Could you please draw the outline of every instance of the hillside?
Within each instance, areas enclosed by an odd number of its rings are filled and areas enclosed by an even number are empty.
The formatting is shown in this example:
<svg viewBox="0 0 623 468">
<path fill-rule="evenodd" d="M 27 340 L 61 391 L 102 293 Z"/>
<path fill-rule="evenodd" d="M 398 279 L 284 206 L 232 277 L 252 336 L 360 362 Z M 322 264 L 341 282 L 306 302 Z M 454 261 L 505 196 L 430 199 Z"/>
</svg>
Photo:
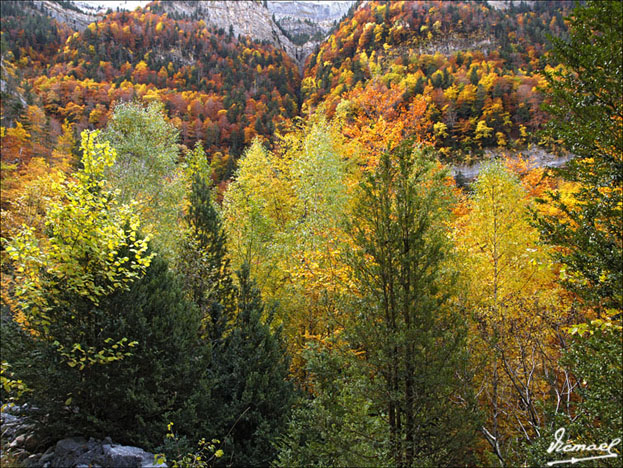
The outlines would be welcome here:
<svg viewBox="0 0 623 468">
<path fill-rule="evenodd" d="M 537 90 L 542 80 L 541 72 L 547 67 L 556 65 L 546 53 L 551 46 L 547 35 L 564 36 L 566 28 L 563 18 L 571 5 L 567 2 L 539 2 L 533 8 L 523 5 L 505 4 L 505 9 L 493 8 L 486 3 L 458 2 L 371 2 L 363 5 L 341 23 L 334 33 L 308 60 L 302 85 L 303 109 L 308 112 L 322 104 L 329 114 L 333 115 L 339 105 L 352 122 L 363 117 L 372 122 L 381 116 L 392 121 L 400 121 L 419 102 L 423 107 L 420 119 L 404 123 L 406 131 L 419 133 L 420 137 L 435 144 L 449 160 L 490 147 L 525 144 L 540 129 L 546 117 L 540 108 L 542 97 Z M 372 98 L 385 106 L 372 106 L 367 98 Z"/>
<path fill-rule="evenodd" d="M 222 159 L 217 179 L 230 176 L 234 160 L 257 134 L 269 140 L 277 127 L 300 113 L 300 102 L 304 114 L 320 106 L 332 117 L 339 108 L 353 138 L 371 132 L 379 116 L 387 123 L 388 139 L 393 133 L 416 134 L 423 140 L 433 142 L 447 160 L 462 164 L 487 149 L 516 147 L 539 142 L 536 135 L 548 117 L 541 111 L 542 98 L 538 90 L 545 67 L 556 66 L 547 55 L 550 44 L 547 35 L 564 36 L 568 2 L 527 5 L 447 2 L 365 2 L 357 5 L 347 2 L 298 4 L 290 2 L 152 2 L 143 10 L 90 14 L 99 20 L 82 29 L 84 12 L 64 2 L 3 2 L 3 38 L 13 57 L 3 57 L 3 68 L 13 70 L 3 82 L 3 99 L 8 105 L 2 122 L 10 122 L 29 101 L 46 114 L 50 131 L 57 134 L 64 119 L 76 124 L 76 129 L 104 126 L 113 102 L 135 96 L 148 100 L 161 99 L 179 128 L 183 144 L 190 147 L 200 140 L 215 159 Z M 281 30 L 287 22 L 304 36 L 305 41 L 295 45 Z M 319 39 L 349 7 L 351 12 L 325 41 Z M 316 49 L 301 71 L 301 61 L 315 44 Z M 315 39 L 307 37 L 315 30 Z M 301 84 L 298 69 L 304 76 Z"/>
<path fill-rule="evenodd" d="M 41 14 L 29 16 L 19 3 L 3 2 L 3 35 L 27 84 L 29 100 L 48 117 L 47 127 L 53 134 L 65 120 L 76 125 L 76 129 L 99 128 L 106 124 L 113 102 L 139 97 L 147 101 L 157 99 L 163 101 L 171 118 L 180 131 L 182 143 L 190 147 L 200 140 L 216 159 L 222 158 L 223 173 L 218 178 L 227 178 L 234 166 L 229 157 L 237 157 L 254 136 L 259 135 L 269 139 L 280 122 L 298 115 L 297 95 L 299 84 L 299 75 L 296 65 L 281 49 L 267 43 L 261 43 L 208 24 L 204 21 L 184 17 L 176 19 L 149 11 L 117 12 L 107 15 L 81 32 L 71 33 L 66 26 Z M 12 157 L 3 153 L 3 160 Z"/>
<path fill-rule="evenodd" d="M 325 467 L 548 466 L 594 460 L 594 466 L 613 466 L 622 453 L 623 403 L 623 2 L 571 1 L 269 1 L 5 0 L 0 2 L 0 466 L 14 467 Z"/>
</svg>

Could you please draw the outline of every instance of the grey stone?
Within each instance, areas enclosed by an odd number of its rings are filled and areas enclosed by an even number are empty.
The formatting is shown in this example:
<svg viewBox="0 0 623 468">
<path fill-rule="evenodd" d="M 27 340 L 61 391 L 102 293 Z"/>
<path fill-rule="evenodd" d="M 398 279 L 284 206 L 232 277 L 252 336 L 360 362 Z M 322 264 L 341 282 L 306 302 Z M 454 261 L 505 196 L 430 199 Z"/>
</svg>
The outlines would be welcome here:
<svg viewBox="0 0 623 468">
<path fill-rule="evenodd" d="M 24 460 L 24 464 L 27 468 L 40 466 L 40 460 L 42 453 L 37 453 L 39 454 L 33 454 L 27 457 L 25 461 Z"/>
<path fill-rule="evenodd" d="M 20 419 L 16 416 L 8 412 L 3 411 L 0 417 L 0 421 L 4 424 L 15 422 L 19 420 Z"/>
<path fill-rule="evenodd" d="M 96 443 L 93 448 L 92 448 L 78 457 L 75 462 L 77 465 L 82 464 L 91 465 L 95 463 L 102 464 L 104 463 L 104 453 L 102 445 Z"/>
<path fill-rule="evenodd" d="M 54 453 L 54 457 L 51 462 L 51 466 L 54 468 L 64 468 L 73 466 L 76 464 L 76 460 L 84 453 L 88 451 L 87 440 L 81 437 L 74 438 L 68 438 L 57 442 Z"/>
<path fill-rule="evenodd" d="M 139 448 L 126 446 L 112 445 L 103 445 L 103 465 L 107 467 L 130 468 L 140 468 L 142 465 L 143 459 L 146 452 Z"/>
<path fill-rule="evenodd" d="M 53 446 L 47 449 L 41 457 L 39 461 L 40 465 L 44 465 L 49 462 L 54 458 L 55 454 L 55 447 Z"/>
<path fill-rule="evenodd" d="M 24 444 L 25 439 L 25 435 L 22 434 L 22 435 L 17 436 L 14 440 L 10 442 L 9 447 L 11 448 L 22 447 Z"/>
</svg>

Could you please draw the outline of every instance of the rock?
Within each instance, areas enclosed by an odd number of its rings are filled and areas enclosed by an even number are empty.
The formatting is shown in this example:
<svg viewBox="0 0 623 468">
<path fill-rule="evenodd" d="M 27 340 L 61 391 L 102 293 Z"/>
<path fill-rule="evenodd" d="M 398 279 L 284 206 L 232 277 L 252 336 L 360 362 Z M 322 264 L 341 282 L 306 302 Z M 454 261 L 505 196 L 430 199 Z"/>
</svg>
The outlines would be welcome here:
<svg viewBox="0 0 623 468">
<path fill-rule="evenodd" d="M 14 440 L 10 442 L 9 447 L 10 448 L 24 447 L 23 446 L 26 438 L 24 434 L 17 436 Z"/>
<path fill-rule="evenodd" d="M 159 465 L 155 463 L 154 455 L 139 448 L 114 444 L 108 436 L 103 442 L 92 439 L 87 440 L 83 438 L 70 438 L 59 441 L 53 451 L 48 450 L 41 456 L 38 466 L 45 466 L 49 464 L 50 468 L 72 467 L 111 468 L 167 468 L 165 464 Z"/>
<path fill-rule="evenodd" d="M 27 457 L 25 461 L 24 460 L 24 465 L 28 468 L 33 467 L 37 467 L 41 465 L 40 460 L 42 455 L 43 454 L 39 453 L 37 454 L 33 454 Z"/>
<path fill-rule="evenodd" d="M 104 445 L 103 447 L 104 456 L 103 460 L 105 466 L 124 468 L 138 468 L 142 467 L 144 458 L 148 455 L 151 455 L 153 461 L 153 455 L 149 454 L 141 449 L 140 448 L 115 445 Z"/>
<path fill-rule="evenodd" d="M 43 466 L 44 465 L 49 462 L 54 458 L 55 454 L 55 447 L 53 446 L 51 447 L 50 447 L 44 452 L 39 461 L 39 464 Z"/>
<path fill-rule="evenodd" d="M 58 441 L 54 452 L 54 456 L 50 463 L 53 468 L 63 468 L 75 466 L 77 459 L 88 450 L 87 440 L 81 437 L 74 438 L 69 438 Z"/>
</svg>

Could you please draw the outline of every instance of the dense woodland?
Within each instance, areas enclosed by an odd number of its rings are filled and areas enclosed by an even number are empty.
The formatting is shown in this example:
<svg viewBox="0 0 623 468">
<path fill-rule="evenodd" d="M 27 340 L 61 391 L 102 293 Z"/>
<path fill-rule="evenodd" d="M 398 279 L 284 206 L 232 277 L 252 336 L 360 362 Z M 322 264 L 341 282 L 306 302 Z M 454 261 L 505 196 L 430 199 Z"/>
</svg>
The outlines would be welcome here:
<svg viewBox="0 0 623 468">
<path fill-rule="evenodd" d="M 564 37 L 568 28 L 563 19 L 569 10 L 570 2 L 538 2 L 533 9 L 524 5 L 508 10 L 497 10 L 477 2 L 440 2 L 428 4 L 420 2 L 371 2 L 370 7 L 357 10 L 351 19 L 342 22 L 337 30 L 310 59 L 302 84 L 305 106 L 314 106 L 322 102 L 330 116 L 339 108 L 350 120 L 376 120 L 381 118 L 395 125 L 404 125 L 410 133 L 416 133 L 434 144 L 446 161 L 457 162 L 470 157 L 488 147 L 505 147 L 540 141 L 534 134 L 548 118 L 540 107 L 544 96 L 536 90 L 543 84 L 543 72 L 557 65 L 545 52 L 551 48 L 549 36 Z M 421 107 L 422 116 L 414 121 L 407 112 L 414 107 Z"/>
<path fill-rule="evenodd" d="M 538 466 L 571 457 L 562 450 L 548 451 L 559 428 L 567 430 L 563 443 L 597 445 L 622 437 L 623 203 L 623 7 L 617 2 L 540 2 L 497 10 L 482 2 L 373 2 L 354 7 L 306 63 L 301 79 L 296 65 L 281 49 L 210 27 L 196 17 L 169 18 L 157 3 L 133 12 L 110 12 L 80 33 L 49 18 L 32 3 L 2 2 L 2 86 L 1 403 L 29 404 L 28 418 L 40 449 L 75 434 L 145 447 L 173 467 L 242 466 Z M 561 169 L 540 168 L 528 157 L 537 144 L 570 158 Z M 477 179 L 458 185 L 447 165 L 481 160 Z M 618 466 L 623 448 L 614 442 L 609 456 L 585 466 Z M 2 449 L 2 466 L 20 466 L 21 459 Z"/>
</svg>

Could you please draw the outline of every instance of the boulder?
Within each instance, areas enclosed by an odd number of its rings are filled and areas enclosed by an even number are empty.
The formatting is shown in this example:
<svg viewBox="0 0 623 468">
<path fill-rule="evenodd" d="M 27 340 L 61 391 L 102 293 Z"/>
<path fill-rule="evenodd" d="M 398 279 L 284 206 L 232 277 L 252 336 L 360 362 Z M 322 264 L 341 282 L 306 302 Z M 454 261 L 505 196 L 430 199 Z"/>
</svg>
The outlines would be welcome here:
<svg viewBox="0 0 623 468">
<path fill-rule="evenodd" d="M 139 448 L 114 444 L 108 436 L 103 442 L 92 439 L 88 440 L 78 437 L 60 440 L 57 444 L 52 457 L 46 452 L 39 462 L 42 467 L 49 461 L 51 468 L 71 467 L 76 468 L 84 466 L 88 467 L 117 468 L 166 468 L 166 464 L 156 465 L 154 455 Z"/>
<path fill-rule="evenodd" d="M 124 468 L 141 468 L 143 464 L 143 460 L 149 455 L 150 455 L 153 463 L 153 455 L 151 455 L 139 448 L 126 446 L 114 445 L 103 445 L 104 458 L 103 459 L 105 466 Z"/>
<path fill-rule="evenodd" d="M 75 466 L 79 457 L 83 454 L 90 450 L 86 439 L 81 437 L 76 437 L 74 438 L 69 438 L 63 439 L 57 442 L 54 452 L 54 456 L 51 461 L 51 468 L 63 468 Z"/>
</svg>

